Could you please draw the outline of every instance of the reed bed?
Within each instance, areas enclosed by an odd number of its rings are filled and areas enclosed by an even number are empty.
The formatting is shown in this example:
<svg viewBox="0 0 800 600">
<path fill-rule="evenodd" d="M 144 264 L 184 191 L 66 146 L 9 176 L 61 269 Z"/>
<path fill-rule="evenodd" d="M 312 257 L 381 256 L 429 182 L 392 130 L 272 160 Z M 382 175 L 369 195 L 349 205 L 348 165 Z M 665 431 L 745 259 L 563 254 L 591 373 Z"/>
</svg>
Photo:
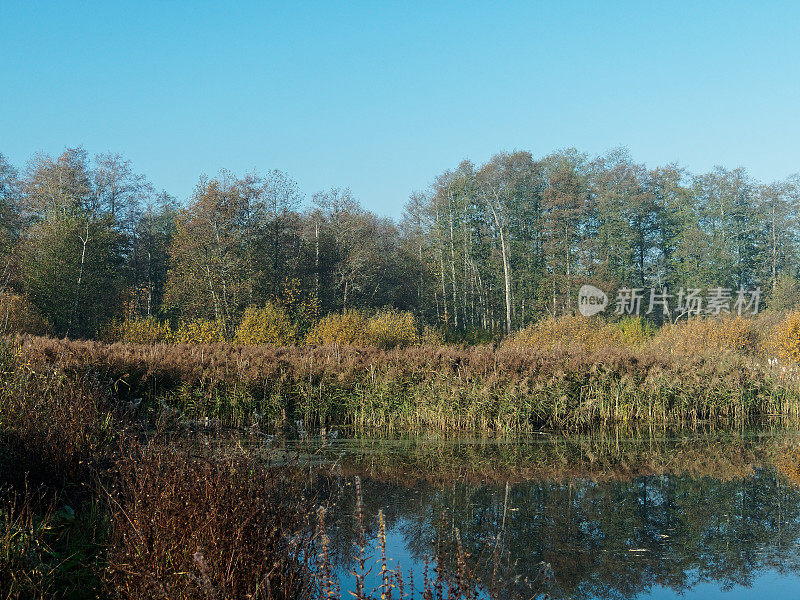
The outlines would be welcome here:
<svg viewBox="0 0 800 600">
<path fill-rule="evenodd" d="M 800 380 L 796 367 L 776 364 L 749 353 L 728 351 L 711 354 L 675 352 L 657 343 L 597 347 L 503 345 L 496 349 L 488 347 L 419 346 L 386 350 L 348 346 L 282 347 L 223 344 L 159 345 L 111 344 L 24 336 L 15 339 L 22 357 L 34 372 L 54 367 L 101 382 L 115 395 L 150 408 L 166 402 L 189 420 L 242 426 L 254 423 L 271 427 L 302 420 L 307 427 L 332 423 L 360 430 L 468 430 L 501 433 L 522 432 L 541 427 L 581 428 L 597 424 L 642 422 L 663 423 L 695 423 L 706 420 L 742 422 L 754 416 L 777 415 L 797 417 L 800 410 Z"/>
</svg>

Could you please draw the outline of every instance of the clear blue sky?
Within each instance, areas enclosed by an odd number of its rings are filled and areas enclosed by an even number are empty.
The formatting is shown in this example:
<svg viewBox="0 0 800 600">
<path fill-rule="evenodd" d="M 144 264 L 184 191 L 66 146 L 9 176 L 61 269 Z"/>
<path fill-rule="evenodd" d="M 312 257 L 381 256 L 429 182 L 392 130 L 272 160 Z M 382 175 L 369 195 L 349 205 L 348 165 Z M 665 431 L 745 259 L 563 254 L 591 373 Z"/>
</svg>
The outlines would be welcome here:
<svg viewBox="0 0 800 600">
<path fill-rule="evenodd" d="M 19 168 L 37 150 L 57 155 L 66 146 L 83 145 L 91 154 L 112 150 L 124 155 L 157 186 L 185 201 L 201 173 L 213 174 L 224 167 L 238 173 L 278 168 L 292 176 L 305 194 L 333 186 L 349 186 L 365 206 L 382 214 L 398 216 L 411 191 L 425 188 L 436 175 L 467 157 L 480 163 L 499 150 L 525 149 L 537 156 L 572 145 L 592 155 L 625 144 L 635 159 L 653 166 L 675 161 L 694 171 L 743 166 L 761 180 L 779 179 L 799 170 L 800 116 L 800 4 L 785 2 L 545 2 L 488 3 L 400 2 L 161 2 L 45 3 L 2 0 L 0 4 L 0 148 Z"/>
</svg>

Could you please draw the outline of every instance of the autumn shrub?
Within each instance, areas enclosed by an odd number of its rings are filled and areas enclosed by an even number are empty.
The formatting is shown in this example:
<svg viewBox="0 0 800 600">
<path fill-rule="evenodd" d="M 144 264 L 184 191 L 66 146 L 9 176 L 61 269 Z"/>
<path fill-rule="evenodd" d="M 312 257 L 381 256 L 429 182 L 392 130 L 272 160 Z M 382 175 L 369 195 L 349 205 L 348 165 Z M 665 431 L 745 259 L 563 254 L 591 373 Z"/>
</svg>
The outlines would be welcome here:
<svg viewBox="0 0 800 600">
<path fill-rule="evenodd" d="M 790 363 L 800 363 L 800 311 L 793 311 L 786 314 L 766 333 L 763 344 L 765 353 L 770 357 L 774 357 Z"/>
<path fill-rule="evenodd" d="M 305 340 L 308 345 L 347 345 L 367 347 L 372 346 L 383 349 L 416 345 L 420 343 L 419 327 L 413 313 L 388 309 L 369 317 L 364 312 L 356 310 L 348 310 L 341 313 L 329 313 L 309 330 Z M 428 341 L 439 339 L 439 334 L 431 329 L 428 333 Z"/>
<path fill-rule="evenodd" d="M 324 317 L 307 332 L 306 339 L 306 344 L 313 345 L 344 345 L 367 346 L 370 342 L 367 329 L 369 320 L 363 312 L 356 310 L 347 310 L 341 313 L 330 313 Z"/>
<path fill-rule="evenodd" d="M 50 329 L 50 325 L 47 321 L 31 303 L 26 297 L 7 292 L 0 295 L 0 334 L 25 333 L 40 335 L 46 334 Z"/>
<path fill-rule="evenodd" d="M 196 319 L 182 321 L 177 330 L 173 331 L 172 340 L 174 343 L 195 344 L 202 344 L 222 342 L 225 341 L 224 328 L 221 322 L 209 319 L 198 318 Z"/>
<path fill-rule="evenodd" d="M 369 319 L 367 323 L 367 335 L 370 345 L 383 349 L 388 349 L 398 347 L 406 347 L 418 344 L 419 340 L 418 328 L 416 320 L 412 313 L 393 310 L 384 310 Z"/>
<path fill-rule="evenodd" d="M 531 348 L 551 350 L 555 349 L 587 351 L 591 352 L 600 350 L 607 347 L 618 346 L 622 344 L 625 338 L 624 330 L 606 323 L 599 318 L 567 315 L 557 318 L 548 318 L 529 326 L 507 338 L 504 342 L 503 347 L 522 350 Z M 634 327 L 629 327 L 630 332 L 634 331 Z M 633 337 L 633 333 L 629 333 L 627 337 Z"/>
<path fill-rule="evenodd" d="M 654 341 L 656 346 L 670 353 L 687 355 L 698 354 L 718 354 L 722 352 L 736 352 L 742 354 L 756 354 L 760 345 L 760 336 L 755 321 L 739 316 L 725 316 L 720 318 L 696 317 L 673 324 L 668 324 L 661 328 Z"/>
<path fill-rule="evenodd" d="M 235 343 L 246 345 L 259 345 L 268 344 L 278 346 L 290 345 L 297 342 L 297 329 L 287 313 L 283 308 L 268 302 L 263 308 L 252 306 L 246 308 L 242 321 L 236 331 L 234 339 Z"/>
<path fill-rule="evenodd" d="M 144 344 L 169 343 L 173 340 L 173 332 L 168 321 L 161 321 L 153 317 L 148 318 L 128 318 L 113 323 L 107 327 L 105 337 L 107 341 L 116 341 L 129 343 Z"/>
</svg>

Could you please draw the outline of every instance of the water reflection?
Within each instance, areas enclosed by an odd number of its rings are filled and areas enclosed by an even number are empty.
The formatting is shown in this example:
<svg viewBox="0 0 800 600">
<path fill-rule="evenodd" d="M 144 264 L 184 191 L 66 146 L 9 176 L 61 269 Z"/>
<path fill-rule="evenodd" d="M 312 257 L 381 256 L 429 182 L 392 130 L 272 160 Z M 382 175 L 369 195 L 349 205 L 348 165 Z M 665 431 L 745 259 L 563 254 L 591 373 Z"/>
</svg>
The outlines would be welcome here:
<svg viewBox="0 0 800 600">
<path fill-rule="evenodd" d="M 345 570 L 352 545 L 353 474 L 363 475 L 364 507 L 368 531 L 374 535 L 378 509 L 383 510 L 390 530 L 390 554 L 402 557 L 405 566 L 421 572 L 424 556 L 436 553 L 431 540 L 442 536 L 440 518 L 444 510 L 450 532 L 456 526 L 468 551 L 476 558 L 496 539 L 516 564 L 514 569 L 520 580 L 536 578 L 541 560 L 551 565 L 557 581 L 552 596 L 575 598 L 633 598 L 651 595 L 699 597 L 754 584 L 766 594 L 788 587 L 800 592 L 800 489 L 793 482 L 797 440 L 796 433 L 775 429 L 736 433 L 698 433 L 648 435 L 611 433 L 589 436 L 554 436 L 525 442 L 425 439 L 344 441 L 325 450 L 335 463 L 338 499 L 331 520 L 331 533 L 340 567 Z"/>
</svg>

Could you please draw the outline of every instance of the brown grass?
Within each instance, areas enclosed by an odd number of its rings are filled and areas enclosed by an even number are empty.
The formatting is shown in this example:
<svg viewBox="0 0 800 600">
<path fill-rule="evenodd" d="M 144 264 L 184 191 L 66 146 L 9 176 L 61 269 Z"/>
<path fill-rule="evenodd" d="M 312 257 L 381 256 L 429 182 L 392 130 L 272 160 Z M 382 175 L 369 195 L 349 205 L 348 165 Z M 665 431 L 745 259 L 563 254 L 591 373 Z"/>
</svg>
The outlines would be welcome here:
<svg viewBox="0 0 800 600">
<path fill-rule="evenodd" d="M 118 597 L 132 599 L 162 597 L 171 599 L 206 598 L 287 598 L 310 597 L 314 591 L 309 554 L 311 529 L 307 517 L 315 501 L 302 495 L 304 486 L 294 469 L 271 467 L 262 460 L 244 454 L 221 456 L 190 440 L 173 441 L 166 445 L 152 443 L 127 449 L 115 468 L 118 479 L 111 495 L 110 516 L 113 525 L 109 558 L 110 584 Z"/>
<path fill-rule="evenodd" d="M 605 346 L 594 351 L 577 348 L 501 347 L 497 352 L 486 346 L 462 349 L 450 346 L 397 348 L 390 350 L 337 346 L 301 347 L 239 346 L 229 344 L 157 345 L 110 344 L 24 336 L 19 339 L 24 357 L 38 370 L 51 363 L 85 377 L 95 377 L 112 387 L 114 392 L 128 398 L 166 398 L 191 418 L 215 417 L 228 424 L 245 425 L 257 414 L 267 423 L 304 418 L 309 423 L 334 422 L 359 428 L 521 431 L 542 425 L 576 427 L 597 423 L 644 421 L 663 422 L 726 419 L 743 420 L 753 415 L 780 414 L 797 416 L 800 411 L 800 387 L 793 371 L 777 371 L 756 359 L 734 352 L 715 355 L 672 353 L 653 345 L 634 347 Z"/>
</svg>

